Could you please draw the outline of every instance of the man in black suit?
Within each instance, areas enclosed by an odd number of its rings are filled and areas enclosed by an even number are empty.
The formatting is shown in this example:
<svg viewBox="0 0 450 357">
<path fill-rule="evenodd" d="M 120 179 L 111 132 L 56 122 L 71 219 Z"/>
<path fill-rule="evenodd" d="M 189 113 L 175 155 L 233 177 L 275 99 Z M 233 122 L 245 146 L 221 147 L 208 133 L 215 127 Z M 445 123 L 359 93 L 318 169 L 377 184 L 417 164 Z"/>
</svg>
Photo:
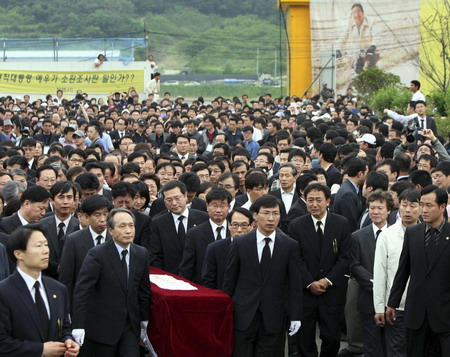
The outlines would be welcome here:
<svg viewBox="0 0 450 357">
<path fill-rule="evenodd" d="M 346 273 L 348 275 L 350 248 L 350 235 L 346 218 L 327 211 L 331 198 L 331 191 L 327 186 L 317 183 L 313 183 L 306 187 L 304 194 L 309 214 L 298 218 L 291 222 L 289 226 L 289 236 L 296 240 L 300 247 L 300 267 L 302 275 L 303 301 L 304 306 L 302 324 L 299 334 L 290 338 L 289 347 L 289 353 L 307 357 L 318 355 L 315 339 L 317 322 L 319 325 L 320 335 L 322 342 L 320 356 L 336 356 L 339 350 L 340 342 L 340 326 L 344 311 L 347 283 Z"/>
<path fill-rule="evenodd" d="M 39 226 L 30 225 L 26 227 L 19 227 L 11 236 L 8 242 L 8 254 L 10 258 L 17 262 L 17 270 L 10 276 L 0 283 L 0 355 L 11 357 L 34 356 L 78 356 L 79 346 L 74 341 L 71 331 L 69 311 L 69 300 L 66 287 L 54 280 L 41 275 L 42 270 L 46 269 L 48 264 L 49 252 L 44 232 Z"/>
<path fill-rule="evenodd" d="M 341 181 L 341 174 L 340 170 L 336 168 L 333 164 L 337 153 L 337 149 L 335 145 L 331 143 L 323 143 L 319 149 L 319 156 L 318 160 L 320 165 L 326 172 L 327 182 L 327 186 L 331 188 L 333 184 L 339 184 Z"/>
<path fill-rule="evenodd" d="M 444 215 L 448 201 L 447 191 L 432 185 L 421 191 L 421 201 L 423 223 L 406 228 L 403 247 L 398 268 L 392 287 L 386 312 L 387 323 L 395 324 L 396 309 L 399 305 L 404 291 L 409 280 L 405 309 L 405 316 L 407 355 L 413 357 L 427 355 L 428 349 L 433 343 L 440 344 L 441 356 L 450 356 L 450 328 L 449 311 L 450 281 L 447 273 L 450 268 L 450 252 L 449 247 L 450 224 L 445 220 Z"/>
<path fill-rule="evenodd" d="M 132 210 L 137 192 L 137 188 L 130 183 L 121 181 L 111 187 L 114 208 L 124 208 L 132 211 L 132 212 L 135 217 L 135 236 L 134 243 L 144 247 L 149 250 L 150 246 L 151 224 L 151 219 L 149 216 L 137 211 Z"/>
<path fill-rule="evenodd" d="M 66 237 L 60 261 L 59 273 L 59 281 L 68 287 L 69 296 L 72 301 L 75 284 L 83 262 L 88 251 L 95 246 L 110 240 L 111 238 L 106 228 L 106 219 L 112 206 L 110 202 L 105 197 L 97 195 L 94 195 L 87 198 L 81 205 L 81 210 L 83 218 L 89 222 L 89 227 L 72 233 Z"/>
<path fill-rule="evenodd" d="M 204 258 L 207 247 L 210 243 L 227 238 L 230 235 L 226 219 L 229 210 L 231 199 L 231 194 L 223 188 L 216 188 L 209 191 L 206 196 L 207 209 L 209 220 L 193 228 L 187 232 L 185 245 L 182 259 L 180 265 L 179 275 L 200 285 L 202 281 L 201 277 Z"/>
<path fill-rule="evenodd" d="M 119 149 L 119 145 L 120 139 L 126 136 L 130 137 L 131 133 L 127 130 L 126 129 L 126 119 L 122 118 L 119 118 L 116 123 L 116 129 L 110 132 L 109 134 L 111 138 L 113 144 L 116 149 Z"/>
<path fill-rule="evenodd" d="M 241 235 L 248 233 L 254 229 L 253 223 L 254 219 L 250 211 L 240 207 L 237 207 L 227 215 L 227 221 L 229 225 L 230 237 L 209 244 L 206 251 L 202 271 L 202 285 L 214 289 L 223 289 L 223 280 L 226 268 L 227 258 L 233 239 Z"/>
<path fill-rule="evenodd" d="M 281 216 L 280 227 L 283 232 L 287 234 L 289 222 L 287 218 L 291 208 L 296 201 L 300 200 L 295 185 L 298 173 L 297 169 L 294 164 L 288 163 L 282 165 L 279 170 L 279 179 L 281 188 L 274 190 L 270 191 L 269 194 L 273 195 L 279 199 L 282 203 L 282 209 Z"/>
<path fill-rule="evenodd" d="M 25 190 L 22 194 L 20 201 L 21 206 L 18 212 L 11 216 L 3 218 L 0 223 L 0 231 L 7 234 L 11 234 L 16 228 L 27 224 L 39 222 L 44 216 L 50 199 L 50 193 L 45 188 L 36 185 Z"/>
<path fill-rule="evenodd" d="M 304 173 L 296 178 L 295 188 L 298 198 L 293 204 L 286 218 L 287 222 L 291 222 L 295 219 L 304 215 L 308 214 L 307 206 L 304 197 L 304 191 L 308 185 L 312 183 L 317 183 L 318 179 L 316 175 L 312 173 Z"/>
<path fill-rule="evenodd" d="M 77 193 L 74 183 L 69 181 L 65 181 L 61 182 L 58 182 L 51 187 L 50 192 L 52 197 L 50 201 L 54 209 L 54 214 L 42 219 L 40 223 L 46 232 L 50 252 L 48 268 L 43 273 L 57 280 L 59 276 L 57 272 L 59 264 L 62 247 L 61 241 L 63 237 L 75 231 L 79 230 L 79 221 L 71 214 L 73 209 L 74 199 Z"/>
<path fill-rule="evenodd" d="M 333 212 L 347 218 L 349 224 L 349 228 L 351 233 L 357 230 L 357 226 L 362 212 L 362 205 L 360 192 L 366 178 L 368 171 L 368 167 L 367 162 L 359 158 L 352 158 L 347 162 L 346 171 L 348 179 L 343 182 L 335 197 L 333 208 Z"/>
<path fill-rule="evenodd" d="M 284 347 L 287 319 L 291 320 L 289 331 L 291 336 L 297 332 L 301 325 L 300 320 L 302 316 L 302 281 L 300 269 L 299 246 L 297 242 L 277 230 L 281 211 L 281 203 L 275 196 L 265 195 L 255 201 L 252 206 L 253 215 L 257 224 L 257 230 L 234 239 L 228 258 L 224 281 L 224 290 L 234 301 L 234 321 L 235 335 L 233 356 L 239 357 L 264 356 L 284 356 Z"/>
<path fill-rule="evenodd" d="M 387 192 L 379 189 L 371 193 L 367 198 L 367 205 L 372 224 L 353 233 L 352 236 L 352 243 L 350 265 L 352 275 L 356 280 L 359 286 L 358 292 L 357 307 L 362 323 L 363 332 L 364 356 L 384 356 L 384 341 L 382 335 L 382 328 L 376 325 L 374 318 L 375 311 L 373 299 L 373 270 L 375 255 L 376 241 L 380 233 L 388 227 L 387 220 L 389 214 L 393 206 L 393 200 L 391 195 Z"/>
<path fill-rule="evenodd" d="M 147 250 L 133 243 L 135 235 L 135 217 L 131 211 L 121 208 L 114 208 L 108 216 L 107 223 L 112 240 L 96 247 L 89 251 L 83 263 L 75 289 L 73 313 L 73 334 L 78 343 L 83 344 L 85 335 L 87 344 L 83 348 L 83 355 L 95 357 L 100 356 L 104 357 L 113 356 L 139 357 L 139 342 L 141 330 L 146 333 L 148 322 L 148 312 L 150 301 L 149 260 Z"/>
<path fill-rule="evenodd" d="M 413 102 L 413 109 L 414 107 L 416 114 L 417 112 L 417 121 L 415 118 L 414 120 L 416 124 L 419 129 L 429 129 L 433 131 L 434 135 L 438 135 L 437 126 L 435 121 L 433 118 L 426 114 L 427 107 L 425 101 L 419 100 L 415 102 Z"/>
<path fill-rule="evenodd" d="M 242 203 L 236 201 L 236 195 L 239 189 L 239 180 L 238 176 L 234 173 L 229 172 L 225 172 L 219 177 L 218 182 L 218 187 L 224 188 L 231 194 L 232 198 L 232 200 L 230 204 L 230 210 L 233 210 L 235 208 L 241 207 Z"/>
<path fill-rule="evenodd" d="M 112 196 L 111 189 L 107 188 L 104 187 L 105 179 L 104 177 L 106 168 L 105 164 L 102 162 L 97 162 L 93 161 L 95 162 L 90 162 L 88 163 L 84 166 L 87 171 L 88 172 L 92 173 L 97 176 L 99 183 L 99 189 L 97 194 L 105 197 L 110 201 L 112 201 Z"/>
<path fill-rule="evenodd" d="M 54 129 L 54 125 L 51 119 L 44 119 L 42 123 L 42 133 L 38 134 L 33 137 L 36 141 L 39 141 L 43 143 L 44 147 L 48 147 L 49 146 L 54 142 L 58 142 L 60 135 L 52 132 Z"/>
<path fill-rule="evenodd" d="M 187 192 L 187 205 L 189 208 L 206 212 L 206 205 L 205 201 L 197 197 L 195 197 L 197 192 L 200 190 L 200 180 L 197 174 L 190 172 L 185 172 L 179 176 L 179 181 L 185 184 Z M 163 197 L 153 200 L 150 211 L 150 216 L 154 217 L 163 212 L 167 212 L 167 208 Z"/>
<path fill-rule="evenodd" d="M 164 201 L 168 210 L 153 218 L 150 245 L 150 265 L 174 274 L 178 274 L 179 270 L 179 265 L 181 261 L 185 244 L 186 234 L 190 229 L 208 220 L 208 214 L 204 212 L 187 208 L 187 190 L 185 184 L 179 181 L 170 181 L 163 186 L 161 191 L 164 196 Z"/>
</svg>

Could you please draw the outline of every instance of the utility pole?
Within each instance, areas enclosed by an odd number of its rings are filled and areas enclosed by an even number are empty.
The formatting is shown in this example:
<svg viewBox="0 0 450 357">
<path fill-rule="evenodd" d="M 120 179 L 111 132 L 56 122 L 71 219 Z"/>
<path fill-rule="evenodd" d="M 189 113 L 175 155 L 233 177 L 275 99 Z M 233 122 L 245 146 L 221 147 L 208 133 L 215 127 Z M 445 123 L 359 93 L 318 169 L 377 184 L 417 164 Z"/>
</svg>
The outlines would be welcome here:
<svg viewBox="0 0 450 357">
<path fill-rule="evenodd" d="M 275 49 L 274 54 L 274 80 L 276 79 L 277 75 L 277 52 Z"/>
<path fill-rule="evenodd" d="M 256 73 L 259 79 L 259 48 L 257 48 L 256 66 Z"/>
</svg>

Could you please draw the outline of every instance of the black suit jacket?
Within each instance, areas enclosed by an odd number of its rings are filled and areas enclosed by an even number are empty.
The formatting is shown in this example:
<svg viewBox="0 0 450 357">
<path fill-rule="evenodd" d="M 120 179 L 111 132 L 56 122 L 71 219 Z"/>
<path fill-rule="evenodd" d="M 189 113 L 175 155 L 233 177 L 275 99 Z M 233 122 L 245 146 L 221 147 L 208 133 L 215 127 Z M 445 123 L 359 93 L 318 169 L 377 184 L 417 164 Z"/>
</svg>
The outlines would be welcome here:
<svg viewBox="0 0 450 357">
<path fill-rule="evenodd" d="M 357 307 L 359 312 L 364 313 L 375 313 L 373 301 L 373 270 L 376 242 L 372 224 L 357 231 L 352 234 L 352 242 L 350 266 L 352 275 L 355 278 L 359 285 L 359 289 Z"/>
<path fill-rule="evenodd" d="M 164 198 L 160 197 L 162 198 L 158 198 L 152 202 L 150 209 L 150 217 L 154 217 L 162 213 L 162 212 L 166 212 L 168 211 L 166 205 L 165 207 Z M 194 197 L 191 203 L 191 209 L 193 209 L 206 212 L 206 202 L 198 197 Z"/>
<path fill-rule="evenodd" d="M 137 211 L 132 210 L 135 217 L 135 234 L 134 243 L 141 246 L 145 248 L 149 251 L 150 247 L 151 223 L 151 218 L 147 215 Z"/>
<path fill-rule="evenodd" d="M 0 222 L 0 232 L 7 233 L 5 234 L 10 234 L 17 228 L 22 226 L 22 224 L 16 212 L 14 215 L 7 217 L 2 218 Z"/>
<path fill-rule="evenodd" d="M 4 279 L 9 276 L 10 272 L 9 264 L 9 260 L 7 254 L 5 246 L 1 243 L 0 244 L 0 281 Z"/>
<path fill-rule="evenodd" d="M 49 265 L 47 269 L 42 272 L 52 278 L 58 280 L 58 272 L 57 272 L 60 260 L 62 248 L 61 243 L 57 238 L 58 234 L 56 223 L 56 219 L 54 215 L 42 219 L 40 223 L 46 232 L 46 237 L 48 241 L 49 251 L 50 251 L 49 258 Z M 66 235 L 79 230 L 79 222 L 76 218 L 72 217 L 69 222 L 66 232 Z"/>
<path fill-rule="evenodd" d="M 212 243 L 208 245 L 205 256 L 203 265 L 202 274 L 202 285 L 214 289 L 223 289 L 223 280 L 226 268 L 227 258 L 232 243 L 231 238 L 227 238 Z"/>
<path fill-rule="evenodd" d="M 406 229 L 403 246 L 398 269 L 393 284 L 388 302 L 389 307 L 398 307 L 409 278 L 405 310 L 405 326 L 409 329 L 417 329 L 423 324 L 425 317 L 434 333 L 450 333 L 450 280 L 448 276 L 450 269 L 450 223 L 446 222 L 443 227 L 438 246 L 434 252 L 432 260 L 428 261 L 425 249 L 425 222 Z"/>
<path fill-rule="evenodd" d="M 94 242 L 89 227 L 84 229 L 74 232 L 66 236 L 65 242 L 60 261 L 59 272 L 58 270 L 59 281 L 65 285 L 68 289 L 69 295 L 72 303 L 73 294 L 76 282 L 83 262 L 89 250 L 94 247 Z M 107 232 L 106 241 L 111 240 L 111 236 Z"/>
<path fill-rule="evenodd" d="M 187 232 L 185 245 L 184 247 L 182 259 L 179 268 L 179 275 L 195 283 L 200 284 L 202 283 L 202 271 L 205 253 L 208 245 L 216 241 L 215 238 L 215 231 L 214 233 L 208 219 L 207 221 L 193 228 Z M 228 228 L 226 232 L 221 231 L 222 238 L 229 237 L 230 235 Z"/>
<path fill-rule="evenodd" d="M 321 304 L 332 306 L 345 305 L 347 283 L 348 279 L 344 276 L 349 272 L 350 240 L 350 233 L 348 227 L 348 222 L 346 218 L 332 213 L 328 213 L 323 231 L 322 244 L 318 241 L 317 233 L 312 218 L 310 214 L 300 217 L 291 222 L 289 226 L 289 236 L 296 240 L 300 247 L 300 265 L 302 276 L 304 305 L 305 309 L 309 309 Z M 312 283 L 326 277 L 333 285 L 329 287 L 325 293 L 319 296 L 314 295 L 307 287 Z"/>
<path fill-rule="evenodd" d="M 262 312 L 265 329 L 270 333 L 278 333 L 285 329 L 286 318 L 296 321 L 301 320 L 303 308 L 302 297 L 302 282 L 300 269 L 299 248 L 298 243 L 281 232 L 277 231 L 268 275 L 263 278 L 258 257 L 256 242 L 256 230 L 247 234 L 237 237 L 233 241 L 227 261 L 223 290 L 232 297 L 234 305 L 234 325 L 237 330 L 244 331 L 249 327 L 258 309 Z"/>
<path fill-rule="evenodd" d="M 288 211 L 286 211 L 286 208 L 282 199 L 282 195 L 281 188 L 274 190 L 268 193 L 276 197 L 280 200 L 282 204 L 281 217 L 279 225 L 280 229 L 286 234 L 288 233 L 288 228 L 289 224 L 288 217 Z M 300 199 L 296 190 L 294 190 L 293 201 L 292 199 L 291 210 L 296 201 L 300 200 Z"/>
<path fill-rule="evenodd" d="M 362 202 L 353 185 L 349 180 L 345 180 L 342 184 L 340 188 L 335 196 L 333 207 L 333 213 L 341 215 L 347 218 L 349 224 L 349 228 L 351 233 L 357 230 L 357 226 L 363 209 Z"/>
<path fill-rule="evenodd" d="M 118 130 L 114 130 L 109 133 L 109 134 L 111 138 L 112 142 L 114 146 L 114 148 L 118 149 L 119 147 L 120 135 Z M 132 134 L 130 131 L 126 130 L 124 136 L 130 136 L 130 138 Z"/>
<path fill-rule="evenodd" d="M 327 186 L 331 188 L 332 185 L 335 184 L 339 184 L 341 181 L 341 171 L 334 166 L 334 164 L 333 164 L 331 165 L 330 165 L 326 172 L 327 178 Z"/>
<path fill-rule="evenodd" d="M 182 259 L 185 242 L 179 239 L 173 218 L 172 213 L 168 212 L 165 212 L 152 219 L 152 230 L 150 244 L 150 265 L 174 274 L 178 274 L 179 270 L 179 265 Z M 188 233 L 190 229 L 208 220 L 208 216 L 207 213 L 190 208 L 187 227 L 188 227 Z"/>
<path fill-rule="evenodd" d="M 41 356 L 43 352 L 43 344 L 45 341 L 40 331 L 39 319 L 37 309 L 30 292 L 22 276 L 16 270 L 12 275 L 0 282 L 0 355 L 10 357 Z M 48 341 L 59 341 L 63 342 L 67 339 L 72 339 L 69 312 L 69 299 L 66 287 L 53 279 L 42 276 L 42 280 L 46 293 L 50 309 L 50 324 Z"/>
<path fill-rule="evenodd" d="M 244 193 L 235 197 L 236 202 L 239 202 L 241 206 L 247 202 L 249 198 L 248 197 L 247 193 Z"/>
<path fill-rule="evenodd" d="M 140 331 L 140 321 L 148 321 L 150 297 L 149 262 L 147 249 L 134 244 L 129 244 L 128 284 L 125 285 L 124 273 L 121 263 L 121 258 L 114 242 L 111 240 L 103 244 L 97 246 L 89 251 L 82 265 L 77 283 L 75 287 L 73 313 L 73 328 L 85 329 L 86 337 L 100 343 L 112 345 L 117 343 L 125 331 L 127 318 L 129 319 L 134 333 L 139 339 Z"/>
<path fill-rule="evenodd" d="M 60 137 L 60 135 L 55 133 L 51 133 L 47 144 L 50 145 L 55 142 L 58 142 Z M 43 134 L 42 133 L 34 136 L 32 137 L 37 141 L 39 141 L 45 144 L 45 139 Z"/>
<path fill-rule="evenodd" d="M 107 198 L 108 200 L 108 201 L 112 202 L 113 201 L 112 192 L 111 194 L 111 189 L 105 188 L 103 188 L 103 196 Z"/>
<path fill-rule="evenodd" d="M 287 215 L 287 222 L 291 222 L 295 219 L 304 215 L 309 214 L 306 203 L 302 198 L 300 198 L 294 202 L 293 203 L 289 212 Z"/>
</svg>

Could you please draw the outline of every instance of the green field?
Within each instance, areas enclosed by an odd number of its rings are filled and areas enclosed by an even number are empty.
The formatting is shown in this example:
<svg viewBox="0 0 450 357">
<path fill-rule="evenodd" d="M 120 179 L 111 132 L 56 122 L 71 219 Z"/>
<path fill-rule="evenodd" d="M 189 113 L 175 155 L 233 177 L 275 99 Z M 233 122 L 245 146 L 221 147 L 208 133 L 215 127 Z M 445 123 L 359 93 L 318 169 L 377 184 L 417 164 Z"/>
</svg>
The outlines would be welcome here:
<svg viewBox="0 0 450 357">
<path fill-rule="evenodd" d="M 161 84 L 161 95 L 165 92 L 170 92 L 172 97 L 175 98 L 179 96 L 183 96 L 187 99 L 195 99 L 201 95 L 207 101 L 216 97 L 221 96 L 227 99 L 231 99 L 236 96 L 240 98 L 244 94 L 248 95 L 250 99 L 256 99 L 268 93 L 272 93 L 272 98 L 274 98 L 286 95 L 286 87 L 266 86 L 238 85 L 212 84 L 203 84 L 196 86 L 184 86 L 184 84 L 172 85 L 167 85 Z"/>
</svg>

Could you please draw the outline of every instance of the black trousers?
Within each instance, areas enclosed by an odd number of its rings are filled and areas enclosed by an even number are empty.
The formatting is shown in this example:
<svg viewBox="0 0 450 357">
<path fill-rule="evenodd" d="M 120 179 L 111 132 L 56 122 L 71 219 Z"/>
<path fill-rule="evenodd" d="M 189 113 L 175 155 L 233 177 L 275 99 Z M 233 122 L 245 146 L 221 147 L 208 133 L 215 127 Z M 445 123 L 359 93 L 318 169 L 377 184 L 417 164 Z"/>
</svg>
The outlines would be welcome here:
<svg viewBox="0 0 450 357">
<path fill-rule="evenodd" d="M 378 327 L 375 322 L 374 317 L 374 313 L 360 313 L 362 323 L 363 327 L 363 351 L 364 357 L 385 357 L 385 350 L 383 332 L 383 328 Z"/>
<path fill-rule="evenodd" d="M 103 344 L 86 337 L 85 342 L 80 350 L 79 357 L 140 357 L 139 338 L 135 333 L 132 328 L 128 320 L 125 328 L 117 344 L 113 345 Z"/>
<path fill-rule="evenodd" d="M 450 332 L 442 333 L 435 333 L 431 328 L 426 317 L 421 327 L 418 330 L 406 329 L 407 357 L 430 357 L 441 356 L 443 357 L 450 356 Z"/>
<path fill-rule="evenodd" d="M 301 327 L 298 333 L 288 338 L 289 342 L 289 355 L 293 355 L 297 352 L 299 356 L 306 357 L 314 357 L 318 356 L 318 351 L 316 343 L 316 324 L 318 324 L 320 333 L 321 345 L 320 357 L 335 357 L 338 353 L 340 345 L 340 328 L 345 305 L 330 306 L 326 305 L 319 305 L 310 309 L 305 308 Z"/>
<path fill-rule="evenodd" d="M 406 357 L 406 332 L 404 320 L 404 311 L 396 310 L 396 319 L 394 325 L 386 323 L 384 327 L 387 357 Z"/>
<path fill-rule="evenodd" d="M 244 331 L 235 330 L 234 339 L 234 346 L 233 357 L 284 357 L 284 352 L 286 329 L 284 328 L 276 333 L 271 333 L 267 332 L 264 326 L 263 317 L 261 311 L 258 309 L 248 329 Z"/>
</svg>

